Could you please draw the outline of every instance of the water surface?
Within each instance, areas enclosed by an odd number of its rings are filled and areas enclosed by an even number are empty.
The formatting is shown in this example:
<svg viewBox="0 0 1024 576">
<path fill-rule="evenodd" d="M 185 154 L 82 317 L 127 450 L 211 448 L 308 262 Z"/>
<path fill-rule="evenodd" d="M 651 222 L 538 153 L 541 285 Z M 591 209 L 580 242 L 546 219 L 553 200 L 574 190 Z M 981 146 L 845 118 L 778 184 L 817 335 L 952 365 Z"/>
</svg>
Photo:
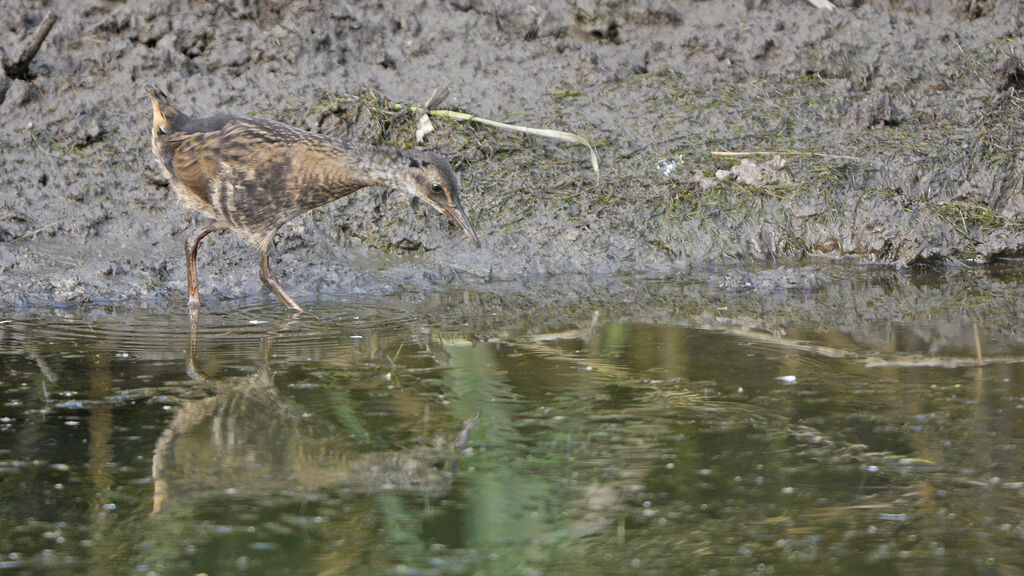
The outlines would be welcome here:
<svg viewBox="0 0 1024 576">
<path fill-rule="evenodd" d="M 603 300 L 570 295 L 544 300 L 472 292 L 304 303 L 312 314 L 283 313 L 276 301 L 228 302 L 205 307 L 195 327 L 177 305 L 17 311 L 0 320 L 0 570 L 13 573 L 194 574 L 720 574 L 1007 573 L 1024 564 L 1024 351 L 1011 329 L 980 324 L 963 308 L 951 308 L 960 288 L 902 278 L 896 287 L 861 277 L 844 288 L 852 296 L 842 304 L 817 302 L 823 292 L 741 292 L 709 302 L 697 286 L 661 282 L 623 290 Z M 865 296 L 884 308 L 890 297 L 906 299 L 909 290 L 947 303 L 890 320 L 851 312 Z"/>
</svg>

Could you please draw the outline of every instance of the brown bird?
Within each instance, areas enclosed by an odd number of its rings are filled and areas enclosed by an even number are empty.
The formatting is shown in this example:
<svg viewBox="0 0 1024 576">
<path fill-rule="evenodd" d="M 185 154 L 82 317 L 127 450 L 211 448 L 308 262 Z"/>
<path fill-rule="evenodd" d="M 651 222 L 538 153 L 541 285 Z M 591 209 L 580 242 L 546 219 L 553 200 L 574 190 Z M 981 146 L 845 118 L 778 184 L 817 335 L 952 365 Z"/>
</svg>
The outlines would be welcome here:
<svg viewBox="0 0 1024 576">
<path fill-rule="evenodd" d="M 273 120 L 225 115 L 192 119 L 170 103 L 165 93 L 154 87 L 147 88 L 153 105 L 152 150 L 181 203 L 213 219 L 186 242 L 189 309 L 198 310 L 199 302 L 196 256 L 200 240 L 216 230 L 231 229 L 258 247 L 261 253 L 260 276 L 265 286 L 290 308 L 301 311 L 301 307 L 283 290 L 269 266 L 269 251 L 275 234 L 282 225 L 301 214 L 372 185 L 385 186 L 412 194 L 447 216 L 464 231 L 474 245 L 480 247 L 479 239 L 461 206 L 457 178 L 444 158 L 434 153 L 362 145 L 305 131 Z"/>
</svg>

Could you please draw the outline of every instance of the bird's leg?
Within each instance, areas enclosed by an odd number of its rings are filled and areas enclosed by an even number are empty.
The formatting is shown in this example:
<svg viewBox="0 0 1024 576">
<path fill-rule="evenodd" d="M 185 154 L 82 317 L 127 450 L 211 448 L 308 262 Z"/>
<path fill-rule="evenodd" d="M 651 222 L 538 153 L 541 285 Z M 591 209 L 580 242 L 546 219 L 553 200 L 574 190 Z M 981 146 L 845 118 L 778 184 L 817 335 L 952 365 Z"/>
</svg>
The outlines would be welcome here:
<svg viewBox="0 0 1024 576">
<path fill-rule="evenodd" d="M 198 247 L 201 240 L 211 233 L 224 228 L 224 225 L 218 221 L 212 221 L 203 228 L 196 232 L 192 238 L 186 240 L 187 272 L 187 282 L 189 297 L 188 304 L 190 311 L 194 312 L 198 311 L 199 305 L 199 300 L 198 281 L 196 268 L 197 266 L 196 262 Z"/>
<path fill-rule="evenodd" d="M 269 265 L 269 250 L 262 252 L 260 271 L 260 277 L 266 287 L 273 293 L 288 307 L 296 311 L 301 312 L 302 308 L 283 290 Z"/>
</svg>

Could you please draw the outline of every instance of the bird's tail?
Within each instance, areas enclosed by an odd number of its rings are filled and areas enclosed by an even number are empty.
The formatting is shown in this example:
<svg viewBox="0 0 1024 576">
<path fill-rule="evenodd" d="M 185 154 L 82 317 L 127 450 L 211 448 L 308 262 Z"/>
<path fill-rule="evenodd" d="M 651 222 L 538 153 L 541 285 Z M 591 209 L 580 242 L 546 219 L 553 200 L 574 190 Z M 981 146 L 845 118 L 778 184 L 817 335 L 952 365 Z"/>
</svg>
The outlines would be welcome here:
<svg viewBox="0 0 1024 576">
<path fill-rule="evenodd" d="M 170 103 L 166 94 L 161 90 L 154 86 L 148 86 L 147 90 L 151 99 L 153 110 L 153 128 L 155 133 L 166 134 L 173 131 L 174 127 L 177 122 L 183 115 L 177 108 Z"/>
</svg>

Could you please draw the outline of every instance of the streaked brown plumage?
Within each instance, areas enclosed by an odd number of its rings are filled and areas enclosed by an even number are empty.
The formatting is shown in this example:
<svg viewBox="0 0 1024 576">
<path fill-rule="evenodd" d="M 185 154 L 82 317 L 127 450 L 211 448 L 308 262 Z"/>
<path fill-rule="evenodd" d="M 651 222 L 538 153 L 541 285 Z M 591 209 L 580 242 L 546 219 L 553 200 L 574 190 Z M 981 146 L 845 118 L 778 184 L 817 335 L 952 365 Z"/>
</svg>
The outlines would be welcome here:
<svg viewBox="0 0 1024 576">
<path fill-rule="evenodd" d="M 189 306 L 195 311 L 199 304 L 196 256 L 200 241 L 215 230 L 232 229 L 261 250 L 260 276 L 264 284 L 289 308 L 302 309 L 281 287 L 269 266 L 269 252 L 276 230 L 295 217 L 367 186 L 382 185 L 415 195 L 459 225 L 477 248 L 481 244 L 461 206 L 457 180 L 446 159 L 434 153 L 365 146 L 312 133 L 273 120 L 224 115 L 207 118 L 191 118 L 172 105 L 161 89 L 148 88 L 153 108 L 152 150 L 182 204 L 209 216 L 213 220 L 186 242 Z"/>
</svg>

